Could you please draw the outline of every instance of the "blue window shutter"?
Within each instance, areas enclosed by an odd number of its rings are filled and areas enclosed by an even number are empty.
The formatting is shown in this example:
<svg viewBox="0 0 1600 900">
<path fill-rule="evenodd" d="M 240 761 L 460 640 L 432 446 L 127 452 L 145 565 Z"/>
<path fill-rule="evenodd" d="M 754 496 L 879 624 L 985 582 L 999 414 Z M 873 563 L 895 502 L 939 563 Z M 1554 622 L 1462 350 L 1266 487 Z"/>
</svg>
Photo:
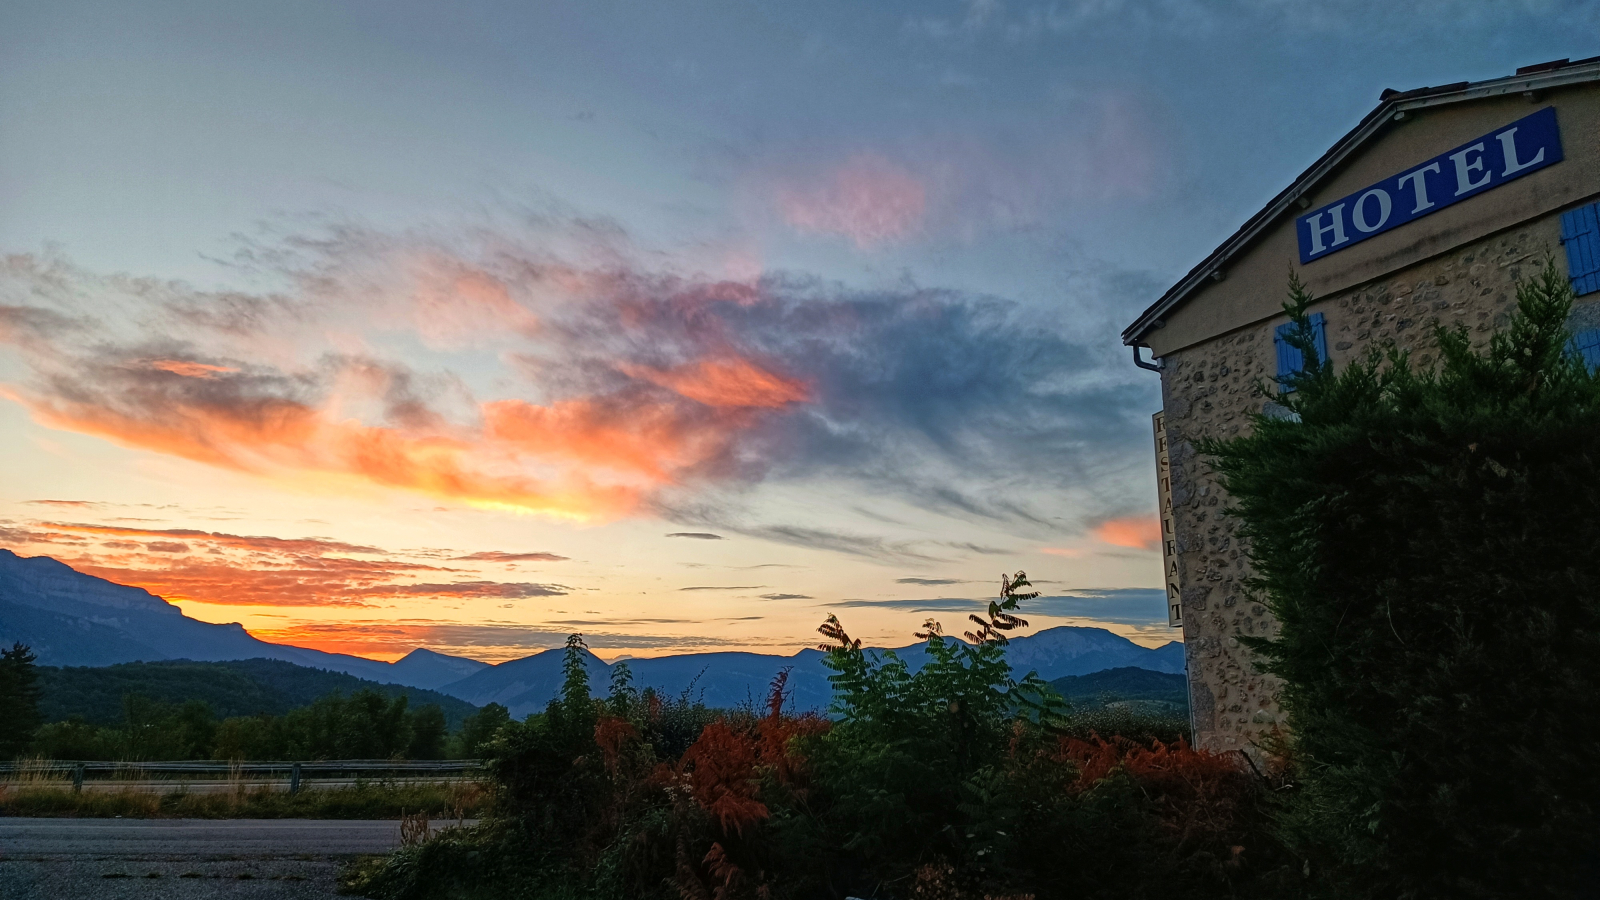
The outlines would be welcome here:
<svg viewBox="0 0 1600 900">
<path fill-rule="evenodd" d="M 1566 250 L 1570 280 L 1575 294 L 1580 296 L 1600 290 L 1600 204 L 1591 204 L 1563 213 L 1561 240 Z"/>
<path fill-rule="evenodd" d="M 1303 353 L 1298 349 L 1287 342 L 1287 335 L 1294 326 L 1292 322 L 1281 325 L 1276 328 L 1274 341 L 1277 355 L 1277 376 L 1282 379 L 1301 370 L 1303 366 Z M 1281 385 L 1281 390 L 1288 392 L 1294 389 L 1291 385 Z"/>
<path fill-rule="evenodd" d="M 1582 358 L 1591 371 L 1600 370 L 1600 329 L 1591 329 L 1578 333 L 1572 338 L 1571 351 Z"/>
<path fill-rule="evenodd" d="M 1301 350 L 1291 345 L 1286 338 L 1295 324 L 1290 322 L 1276 327 L 1274 339 L 1278 365 L 1278 377 L 1282 378 L 1303 371 L 1305 364 L 1304 355 Z M 1313 331 L 1314 344 L 1320 365 L 1328 360 L 1324 313 L 1312 313 L 1308 318 Z M 1291 386 L 1283 386 L 1284 391 L 1293 391 Z"/>
<path fill-rule="evenodd" d="M 1324 313 L 1314 313 L 1309 317 L 1314 336 L 1314 343 L 1317 353 L 1319 365 L 1329 361 L 1325 329 L 1325 320 Z"/>
</svg>

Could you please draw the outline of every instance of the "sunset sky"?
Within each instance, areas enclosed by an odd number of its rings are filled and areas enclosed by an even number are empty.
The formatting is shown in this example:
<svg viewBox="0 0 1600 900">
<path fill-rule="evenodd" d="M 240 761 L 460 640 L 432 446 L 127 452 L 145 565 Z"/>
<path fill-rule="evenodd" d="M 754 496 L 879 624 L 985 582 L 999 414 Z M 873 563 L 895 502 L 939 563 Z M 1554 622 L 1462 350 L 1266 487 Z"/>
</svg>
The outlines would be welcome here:
<svg viewBox="0 0 1600 900">
<path fill-rule="evenodd" d="M 723 648 L 793 653 L 830 612 L 868 642 L 903 644 L 929 615 L 953 625 L 1020 568 L 1047 594 L 1025 611 L 1035 626 L 1094 623 L 1153 646 L 1172 639 L 1161 597 L 1149 415 L 1160 406 L 1155 375 L 1132 367 L 1117 331 L 1375 105 L 1380 90 L 1494 77 L 1531 62 L 1596 54 L 1600 3 L 1553 1 L 1090 0 L 893 3 L 61 3 L 8 5 L 0 22 L 0 546 L 155 591 L 204 621 L 239 622 L 264 639 L 391 660 L 418 646 L 494 661 L 523 656 L 580 630 L 604 658 Z"/>
</svg>

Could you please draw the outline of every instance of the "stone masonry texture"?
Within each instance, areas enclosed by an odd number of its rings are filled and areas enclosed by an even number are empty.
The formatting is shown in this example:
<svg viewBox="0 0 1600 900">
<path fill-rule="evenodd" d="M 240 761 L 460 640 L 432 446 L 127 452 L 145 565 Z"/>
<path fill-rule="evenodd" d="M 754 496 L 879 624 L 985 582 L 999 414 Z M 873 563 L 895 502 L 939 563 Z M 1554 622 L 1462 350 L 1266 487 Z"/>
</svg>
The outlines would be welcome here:
<svg viewBox="0 0 1600 900">
<path fill-rule="evenodd" d="M 1225 513 L 1229 503 L 1211 467 L 1193 448 L 1197 438 L 1232 438 L 1249 431 L 1249 414 L 1272 410 L 1277 362 L 1272 333 L 1282 319 L 1246 327 L 1166 356 L 1162 381 L 1172 469 L 1172 499 L 1196 744 L 1215 751 L 1254 750 L 1266 735 L 1283 726 L 1276 680 L 1257 672 L 1239 635 L 1273 637 L 1277 624 L 1264 605 L 1243 586 L 1251 574 L 1247 549 L 1236 538 L 1237 521 Z M 1393 345 L 1411 351 L 1413 362 L 1424 368 L 1436 363 L 1437 345 L 1432 326 L 1466 326 L 1480 351 L 1494 331 L 1507 325 L 1515 308 L 1517 283 L 1538 273 L 1548 253 L 1564 268 L 1557 216 L 1551 216 L 1458 248 L 1444 255 L 1317 300 L 1311 310 L 1325 313 L 1329 355 L 1338 368 L 1375 346 Z M 1600 312 L 1600 304 L 1583 304 L 1573 316 L 1575 322 Z"/>
</svg>

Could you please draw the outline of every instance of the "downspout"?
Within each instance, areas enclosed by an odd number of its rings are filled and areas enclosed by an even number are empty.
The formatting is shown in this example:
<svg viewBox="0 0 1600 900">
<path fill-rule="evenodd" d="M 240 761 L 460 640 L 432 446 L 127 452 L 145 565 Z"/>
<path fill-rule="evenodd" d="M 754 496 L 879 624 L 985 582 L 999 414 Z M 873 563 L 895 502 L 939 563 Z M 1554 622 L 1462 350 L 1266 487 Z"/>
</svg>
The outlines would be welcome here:
<svg viewBox="0 0 1600 900">
<path fill-rule="evenodd" d="M 1139 367 L 1147 370 L 1159 372 L 1163 370 L 1164 366 L 1160 358 L 1152 357 L 1152 361 L 1146 361 L 1140 357 L 1140 348 L 1145 345 L 1140 344 L 1132 344 L 1134 363 Z"/>
</svg>

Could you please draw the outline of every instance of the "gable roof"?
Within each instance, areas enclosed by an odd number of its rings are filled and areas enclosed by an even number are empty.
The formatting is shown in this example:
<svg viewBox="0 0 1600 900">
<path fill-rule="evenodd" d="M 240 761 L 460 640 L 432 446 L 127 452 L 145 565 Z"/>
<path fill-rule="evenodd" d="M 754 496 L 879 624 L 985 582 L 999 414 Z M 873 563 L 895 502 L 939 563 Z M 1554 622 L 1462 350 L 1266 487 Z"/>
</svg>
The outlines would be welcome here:
<svg viewBox="0 0 1600 900">
<path fill-rule="evenodd" d="M 1390 123 L 1404 119 L 1408 111 L 1522 92 L 1530 92 L 1584 82 L 1600 81 L 1600 56 L 1574 61 L 1563 59 L 1519 68 L 1513 76 L 1477 82 L 1463 82 L 1404 91 L 1384 90 L 1376 107 L 1297 178 L 1155 302 L 1121 333 L 1124 345 L 1137 346 L 1152 327 L 1158 327 L 1162 316 L 1183 302 L 1210 278 L 1219 278 L 1229 260 L 1239 254 L 1352 155 L 1384 131 Z"/>
</svg>

